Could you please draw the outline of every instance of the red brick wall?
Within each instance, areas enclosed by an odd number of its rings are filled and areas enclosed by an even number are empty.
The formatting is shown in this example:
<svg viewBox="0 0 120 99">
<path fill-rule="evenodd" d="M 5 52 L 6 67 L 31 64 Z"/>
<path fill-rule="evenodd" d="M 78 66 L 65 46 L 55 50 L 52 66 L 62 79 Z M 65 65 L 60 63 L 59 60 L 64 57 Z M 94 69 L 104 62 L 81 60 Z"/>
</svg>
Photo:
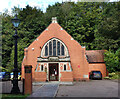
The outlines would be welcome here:
<svg viewBox="0 0 120 99">
<path fill-rule="evenodd" d="M 25 76 L 25 88 L 24 91 L 25 89 L 25 94 L 32 94 L 32 75 L 31 70 L 32 66 L 25 66 L 26 71 Z"/>
<path fill-rule="evenodd" d="M 34 72 L 34 80 L 32 80 L 37 82 L 41 81 L 45 82 L 47 78 L 45 77 L 47 77 L 46 72 Z"/>
<path fill-rule="evenodd" d="M 105 77 L 106 75 L 106 65 L 103 63 L 92 63 L 90 64 L 89 65 L 89 72 L 92 71 L 101 71 L 102 75 L 102 77 Z"/>
<path fill-rule="evenodd" d="M 68 49 L 70 57 L 72 69 L 73 69 L 73 77 L 77 79 L 78 78 L 83 78 L 83 75 L 88 75 L 89 72 L 88 63 L 85 57 L 85 49 L 81 47 L 81 46 L 77 41 L 73 40 L 70 39 L 72 38 L 65 30 L 61 30 L 61 26 L 60 25 L 56 23 L 53 23 L 49 25 L 48 30 L 44 30 L 38 38 L 37 39 L 39 40 L 36 40 L 32 43 L 31 44 L 28 48 L 26 53 L 25 54 L 26 57 L 24 58 L 23 63 L 25 65 L 32 65 L 33 69 L 32 67 L 33 79 L 38 79 L 36 78 L 35 77 L 35 73 L 34 73 L 37 63 L 37 57 L 39 57 L 41 53 L 41 49 L 46 42 L 52 38 L 54 38 L 54 37 L 59 39 L 64 42 Z M 24 71 L 22 70 L 22 77 L 24 77 L 24 73 L 23 73 Z M 78 69 L 79 64 L 80 66 Z M 34 50 L 31 49 L 34 48 Z"/>
<path fill-rule="evenodd" d="M 73 74 L 72 73 L 74 72 L 61 72 L 61 77 L 60 81 L 67 82 L 68 81 L 72 82 L 73 80 Z"/>
</svg>

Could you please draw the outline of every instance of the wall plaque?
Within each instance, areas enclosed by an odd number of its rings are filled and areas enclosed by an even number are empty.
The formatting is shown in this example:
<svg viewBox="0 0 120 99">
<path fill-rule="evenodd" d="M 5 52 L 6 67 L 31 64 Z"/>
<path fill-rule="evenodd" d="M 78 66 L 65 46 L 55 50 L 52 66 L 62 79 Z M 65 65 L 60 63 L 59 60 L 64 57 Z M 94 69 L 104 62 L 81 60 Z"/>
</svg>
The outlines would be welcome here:
<svg viewBox="0 0 120 99">
<path fill-rule="evenodd" d="M 88 75 L 83 75 L 83 78 L 88 78 Z"/>
<path fill-rule="evenodd" d="M 25 73 L 31 73 L 32 69 L 32 67 L 30 66 L 25 66 Z"/>
<path fill-rule="evenodd" d="M 59 58 L 57 57 L 49 57 L 49 61 L 59 61 Z"/>
</svg>

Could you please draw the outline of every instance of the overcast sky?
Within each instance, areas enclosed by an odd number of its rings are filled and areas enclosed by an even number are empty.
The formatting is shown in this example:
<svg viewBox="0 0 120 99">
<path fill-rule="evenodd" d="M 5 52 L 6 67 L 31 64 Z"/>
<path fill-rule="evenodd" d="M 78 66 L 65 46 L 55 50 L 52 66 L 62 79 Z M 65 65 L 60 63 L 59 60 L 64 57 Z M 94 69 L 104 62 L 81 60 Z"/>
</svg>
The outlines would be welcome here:
<svg viewBox="0 0 120 99">
<path fill-rule="evenodd" d="M 54 2 L 60 2 L 61 3 L 63 1 L 68 1 L 66 0 L 2 0 L 2 2 L 0 4 L 0 12 L 4 12 L 7 8 L 9 12 L 11 12 L 11 8 L 14 8 L 14 6 L 21 8 L 25 8 L 25 6 L 29 4 L 29 5 L 33 7 L 37 7 L 41 9 L 45 12 L 45 9 L 49 6 L 47 5 L 52 5 L 56 3 Z M 119 0 L 110 0 L 110 2 L 117 1 Z M 70 0 L 76 2 L 79 0 Z"/>
</svg>

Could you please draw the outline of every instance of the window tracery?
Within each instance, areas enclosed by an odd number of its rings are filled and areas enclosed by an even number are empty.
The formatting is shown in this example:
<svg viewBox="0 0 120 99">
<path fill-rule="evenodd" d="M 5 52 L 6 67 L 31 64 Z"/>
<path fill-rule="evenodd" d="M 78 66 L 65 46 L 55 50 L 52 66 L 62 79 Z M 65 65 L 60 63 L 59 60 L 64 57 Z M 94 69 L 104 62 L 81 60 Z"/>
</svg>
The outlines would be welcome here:
<svg viewBox="0 0 120 99">
<path fill-rule="evenodd" d="M 64 43 L 60 40 L 56 38 L 54 38 L 50 40 L 43 46 L 41 53 L 41 56 L 46 56 L 44 57 L 51 56 L 68 56 L 68 52 L 67 48 Z"/>
</svg>

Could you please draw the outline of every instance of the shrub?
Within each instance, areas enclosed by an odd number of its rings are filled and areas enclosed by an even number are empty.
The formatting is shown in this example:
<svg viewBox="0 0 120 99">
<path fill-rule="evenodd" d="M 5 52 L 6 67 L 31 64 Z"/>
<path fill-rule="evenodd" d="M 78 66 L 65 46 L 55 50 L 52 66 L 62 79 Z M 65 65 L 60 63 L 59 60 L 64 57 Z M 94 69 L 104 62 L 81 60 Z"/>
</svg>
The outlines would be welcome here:
<svg viewBox="0 0 120 99">
<path fill-rule="evenodd" d="M 105 52 L 105 54 L 104 61 L 105 61 L 108 72 L 113 72 L 120 71 L 120 50 L 119 48 L 116 52 L 112 52 L 111 50 Z"/>
<path fill-rule="evenodd" d="M 114 73 L 109 73 L 109 79 L 120 79 L 120 72 L 112 72 Z"/>
</svg>

